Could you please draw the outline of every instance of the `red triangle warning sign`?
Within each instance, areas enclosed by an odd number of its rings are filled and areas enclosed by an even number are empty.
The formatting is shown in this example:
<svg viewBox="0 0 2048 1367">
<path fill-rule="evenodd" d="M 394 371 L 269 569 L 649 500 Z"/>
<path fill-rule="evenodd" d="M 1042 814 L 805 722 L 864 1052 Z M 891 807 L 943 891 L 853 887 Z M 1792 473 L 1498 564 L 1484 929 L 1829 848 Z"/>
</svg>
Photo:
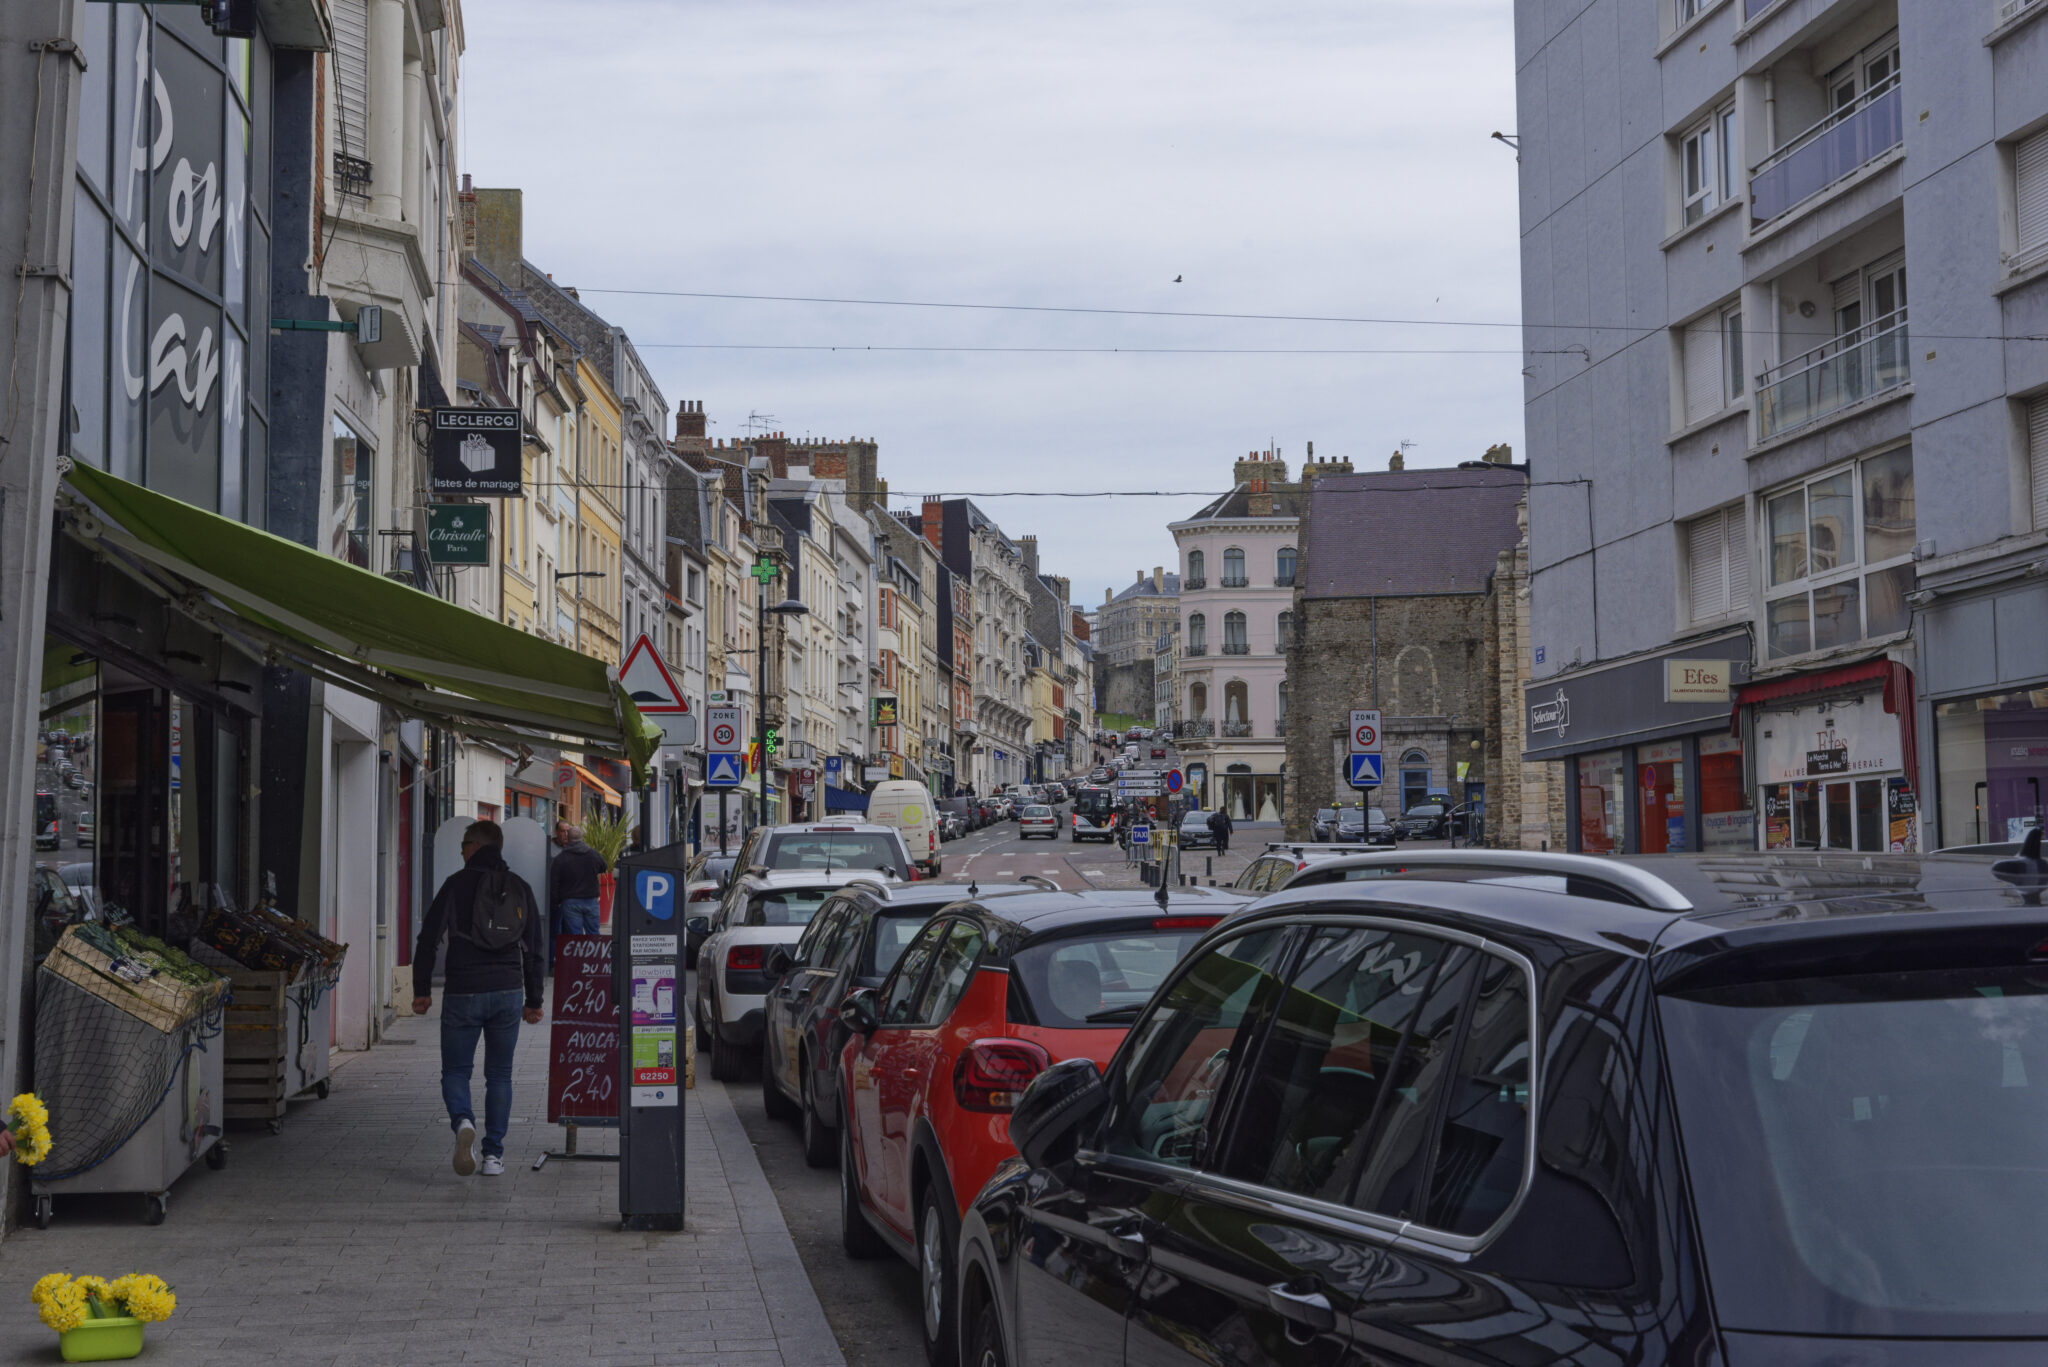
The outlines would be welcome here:
<svg viewBox="0 0 2048 1367">
<path fill-rule="evenodd" d="M 642 633 L 629 651 L 620 669 L 620 682 L 641 713 L 653 715 L 689 714 L 686 698 L 648 636 Z"/>
</svg>

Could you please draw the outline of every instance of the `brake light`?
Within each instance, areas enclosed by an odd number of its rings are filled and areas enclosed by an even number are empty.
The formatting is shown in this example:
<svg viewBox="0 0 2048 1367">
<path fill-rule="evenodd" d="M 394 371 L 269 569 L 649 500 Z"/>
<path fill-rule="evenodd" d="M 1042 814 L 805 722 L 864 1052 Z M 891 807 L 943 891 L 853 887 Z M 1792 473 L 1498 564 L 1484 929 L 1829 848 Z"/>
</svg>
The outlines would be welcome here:
<svg viewBox="0 0 2048 1367">
<path fill-rule="evenodd" d="M 765 965 L 765 948 L 759 945 L 738 945 L 731 948 L 728 952 L 726 962 L 727 970 L 761 972 Z"/>
<path fill-rule="evenodd" d="M 701 887 L 690 894 L 688 900 L 693 903 L 703 901 L 717 901 L 719 894 L 716 885 Z"/>
<path fill-rule="evenodd" d="M 1007 1113 L 1013 1109 L 1023 1090 L 1051 1061 L 1047 1050 L 1029 1041 L 1005 1039 L 983 1039 L 971 1044 L 958 1058 L 954 1072 L 954 1089 L 957 1103 L 965 1110 L 990 1113 Z"/>
<path fill-rule="evenodd" d="M 1176 930 L 1207 929 L 1213 926 L 1221 919 L 1221 915 L 1207 916 L 1176 916 L 1157 918 L 1151 923 L 1154 930 Z"/>
</svg>

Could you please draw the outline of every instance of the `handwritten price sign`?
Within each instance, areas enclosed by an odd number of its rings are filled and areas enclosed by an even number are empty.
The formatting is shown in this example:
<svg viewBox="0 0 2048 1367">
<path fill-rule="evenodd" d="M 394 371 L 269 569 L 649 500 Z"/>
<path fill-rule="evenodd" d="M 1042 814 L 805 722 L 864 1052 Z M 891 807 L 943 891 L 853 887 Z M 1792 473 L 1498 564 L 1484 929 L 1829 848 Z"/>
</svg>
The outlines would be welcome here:
<svg viewBox="0 0 2048 1367">
<path fill-rule="evenodd" d="M 612 989 L 612 939 L 603 935 L 557 936 L 549 1078 L 549 1121 L 583 1123 L 614 1122 L 618 1119 L 619 1027 Z"/>
</svg>

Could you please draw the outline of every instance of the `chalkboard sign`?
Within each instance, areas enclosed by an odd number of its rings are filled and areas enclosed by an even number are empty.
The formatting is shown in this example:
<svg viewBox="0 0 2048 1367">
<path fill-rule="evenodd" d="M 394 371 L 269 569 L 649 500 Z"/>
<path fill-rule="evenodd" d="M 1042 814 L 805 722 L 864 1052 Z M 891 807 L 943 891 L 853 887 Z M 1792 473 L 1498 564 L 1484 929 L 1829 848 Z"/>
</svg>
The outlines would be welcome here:
<svg viewBox="0 0 2048 1367">
<path fill-rule="evenodd" d="M 548 1112 L 549 1123 L 616 1125 L 619 1112 L 618 1081 L 619 1016 L 613 999 L 612 938 L 606 935 L 564 935 L 556 937 Z"/>
</svg>

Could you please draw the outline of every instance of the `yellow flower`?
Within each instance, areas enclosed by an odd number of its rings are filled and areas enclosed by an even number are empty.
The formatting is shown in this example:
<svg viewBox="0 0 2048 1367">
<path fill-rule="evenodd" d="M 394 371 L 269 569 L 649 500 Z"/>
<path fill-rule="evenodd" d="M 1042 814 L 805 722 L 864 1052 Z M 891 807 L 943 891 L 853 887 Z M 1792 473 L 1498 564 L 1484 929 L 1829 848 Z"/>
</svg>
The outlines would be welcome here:
<svg viewBox="0 0 2048 1367">
<path fill-rule="evenodd" d="M 45 1275 L 34 1284 L 31 1293 L 32 1302 L 40 1308 L 52 1293 L 66 1284 L 71 1280 L 68 1274 L 58 1272 Z"/>
<path fill-rule="evenodd" d="M 89 1316 L 86 1289 L 74 1280 L 48 1292 L 40 1306 L 38 1315 L 46 1325 L 61 1334 L 82 1325 Z"/>
<path fill-rule="evenodd" d="M 155 1275 L 138 1273 L 123 1277 L 114 1283 L 113 1294 L 125 1306 L 127 1314 L 145 1322 L 160 1322 L 169 1318 L 176 1308 L 175 1297 L 168 1285 Z"/>
<path fill-rule="evenodd" d="M 16 1157 L 23 1165 L 32 1166 L 47 1158 L 52 1148 L 53 1140 L 49 1130 L 45 1125 L 38 1124 L 16 1132 Z"/>
<path fill-rule="evenodd" d="M 14 1097 L 7 1107 L 6 1127 L 14 1136 L 17 1159 L 25 1165 L 34 1165 L 48 1156 L 52 1143 L 48 1125 L 48 1108 L 32 1093 L 23 1093 Z"/>
</svg>

